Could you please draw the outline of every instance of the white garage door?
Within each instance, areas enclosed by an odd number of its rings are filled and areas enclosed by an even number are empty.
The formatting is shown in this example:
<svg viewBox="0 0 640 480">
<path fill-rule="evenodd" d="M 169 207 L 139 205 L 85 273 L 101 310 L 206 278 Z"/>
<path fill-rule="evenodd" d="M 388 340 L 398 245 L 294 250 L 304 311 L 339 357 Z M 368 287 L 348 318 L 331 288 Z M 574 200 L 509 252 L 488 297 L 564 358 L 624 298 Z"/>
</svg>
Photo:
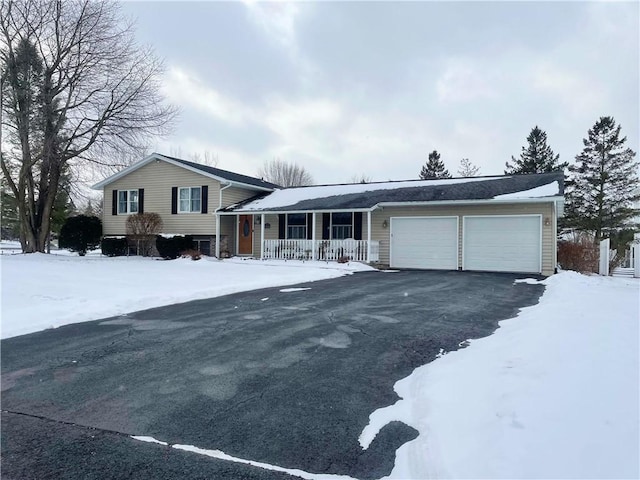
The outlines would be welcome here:
<svg viewBox="0 0 640 480">
<path fill-rule="evenodd" d="M 463 270 L 541 273 L 541 217 L 537 215 L 524 215 L 522 216 L 463 216 Z"/>
<path fill-rule="evenodd" d="M 439 269 L 454 270 L 458 269 L 458 217 L 392 217 L 391 222 L 391 241 L 390 266 L 397 268 Z"/>
</svg>

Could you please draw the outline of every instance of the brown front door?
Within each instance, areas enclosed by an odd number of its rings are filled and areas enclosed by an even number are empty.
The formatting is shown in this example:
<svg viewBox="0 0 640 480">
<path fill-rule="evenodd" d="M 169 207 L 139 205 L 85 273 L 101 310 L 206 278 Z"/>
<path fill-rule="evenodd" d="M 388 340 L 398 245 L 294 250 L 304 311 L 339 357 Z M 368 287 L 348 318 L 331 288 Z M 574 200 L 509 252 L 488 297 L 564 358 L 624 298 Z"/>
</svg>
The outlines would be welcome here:
<svg viewBox="0 0 640 480">
<path fill-rule="evenodd" d="M 252 236 L 253 224 L 253 215 L 240 215 L 238 225 L 238 252 L 240 255 L 245 254 L 249 254 L 249 255 L 253 253 L 253 240 Z"/>
</svg>

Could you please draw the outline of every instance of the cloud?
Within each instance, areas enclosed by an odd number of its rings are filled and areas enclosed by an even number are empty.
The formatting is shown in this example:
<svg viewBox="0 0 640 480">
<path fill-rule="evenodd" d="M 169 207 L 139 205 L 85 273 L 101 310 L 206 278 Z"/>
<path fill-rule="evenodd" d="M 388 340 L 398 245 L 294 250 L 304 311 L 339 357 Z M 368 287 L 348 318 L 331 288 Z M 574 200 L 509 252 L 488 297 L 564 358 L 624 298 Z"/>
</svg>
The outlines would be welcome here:
<svg viewBox="0 0 640 480">
<path fill-rule="evenodd" d="M 574 117 L 582 117 L 602 110 L 607 103 L 607 89 L 593 77 L 589 78 L 579 71 L 573 71 L 556 63 L 552 63 L 548 61 L 539 61 L 530 71 L 532 87 L 539 92 L 548 96 L 557 105 L 561 105 L 565 114 L 567 113 Z"/>
<path fill-rule="evenodd" d="M 251 121 L 256 117 L 253 110 L 241 102 L 235 101 L 229 97 L 225 96 L 203 81 L 195 74 L 175 66 L 168 70 L 165 76 L 162 89 L 163 93 L 171 103 L 187 108 L 191 108 L 234 125 L 241 125 Z"/>
<path fill-rule="evenodd" d="M 487 74 L 473 62 L 467 59 L 460 59 L 456 58 L 448 61 L 444 71 L 436 81 L 436 89 L 438 100 L 443 103 L 468 102 L 485 98 L 495 98 L 497 94 Z"/>
<path fill-rule="evenodd" d="M 243 0 L 243 3 L 246 7 L 250 17 L 269 37 L 292 53 L 296 53 L 297 49 L 295 22 L 300 10 L 300 5 L 295 2 L 276 1 L 272 2 L 259 2 L 255 0 Z"/>
</svg>

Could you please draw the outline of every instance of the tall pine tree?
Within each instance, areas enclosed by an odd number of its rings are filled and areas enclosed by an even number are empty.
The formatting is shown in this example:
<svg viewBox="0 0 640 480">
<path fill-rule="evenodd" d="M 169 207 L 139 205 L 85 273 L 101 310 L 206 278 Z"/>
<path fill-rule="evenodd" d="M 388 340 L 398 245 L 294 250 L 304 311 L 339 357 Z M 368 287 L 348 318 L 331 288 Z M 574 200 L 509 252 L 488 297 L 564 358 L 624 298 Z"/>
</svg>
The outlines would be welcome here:
<svg viewBox="0 0 640 480">
<path fill-rule="evenodd" d="M 583 140 L 584 149 L 576 158 L 576 164 L 569 167 L 570 175 L 566 195 L 567 200 L 565 225 L 569 227 L 594 233 L 596 242 L 613 232 L 626 227 L 629 220 L 639 213 L 633 209 L 633 202 L 640 200 L 638 171 L 640 164 L 634 160 L 636 153 L 626 146 L 626 137 L 621 137 L 621 126 L 617 125 L 613 117 L 601 117 L 588 132 L 588 137 Z"/>
<path fill-rule="evenodd" d="M 420 172 L 420 179 L 424 180 L 429 179 L 447 178 L 451 178 L 451 175 L 445 167 L 444 163 L 440 159 L 440 154 L 435 150 L 429 154 L 427 163 L 423 166 Z"/>
<path fill-rule="evenodd" d="M 512 156 L 512 163 L 506 162 L 505 174 L 509 175 L 535 173 L 543 173 L 562 170 L 567 167 L 568 163 L 559 163 L 559 154 L 554 154 L 547 142 L 547 134 L 536 125 L 531 131 L 527 138 L 528 145 L 522 147 L 522 151 L 518 159 Z"/>
</svg>

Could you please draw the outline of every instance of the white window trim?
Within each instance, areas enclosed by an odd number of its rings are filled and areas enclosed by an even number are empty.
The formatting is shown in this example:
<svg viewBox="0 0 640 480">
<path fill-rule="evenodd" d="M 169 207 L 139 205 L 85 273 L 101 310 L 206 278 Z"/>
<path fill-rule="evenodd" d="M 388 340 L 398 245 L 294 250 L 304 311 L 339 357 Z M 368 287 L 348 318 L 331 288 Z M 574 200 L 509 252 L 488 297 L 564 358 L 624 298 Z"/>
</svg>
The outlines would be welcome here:
<svg viewBox="0 0 640 480">
<path fill-rule="evenodd" d="M 202 186 L 186 186 L 184 187 L 178 187 L 177 210 L 178 214 L 198 214 L 202 212 Z M 200 210 L 196 211 L 191 210 L 191 189 L 198 188 L 200 191 Z M 189 192 L 189 210 L 181 210 L 181 202 L 180 191 L 187 189 Z"/>
<path fill-rule="evenodd" d="M 333 234 L 333 229 L 334 225 L 333 220 L 333 213 L 351 213 L 351 231 L 352 237 L 350 238 L 355 238 L 355 212 L 330 212 L 329 223 L 329 238 L 334 241 Z M 336 226 L 347 226 L 347 224 L 336 224 Z M 343 239 L 335 239 L 338 240 L 345 240 Z"/>
<path fill-rule="evenodd" d="M 307 214 L 305 213 L 293 213 L 293 215 L 300 215 L 300 214 L 304 215 L 305 221 L 304 225 L 292 225 L 292 227 L 302 227 L 306 230 L 302 239 L 291 239 L 289 236 L 289 218 L 288 218 L 290 214 L 285 214 L 285 239 L 290 240 L 306 240 L 308 235 Z"/>
<path fill-rule="evenodd" d="M 139 193 L 139 189 L 123 189 L 121 190 L 117 190 L 117 215 L 130 215 L 139 213 L 140 198 Z M 138 197 L 137 199 L 138 209 L 136 212 L 132 212 L 130 206 L 131 208 L 131 192 L 135 192 Z M 120 211 L 120 193 L 125 191 L 127 195 L 126 200 L 126 211 Z"/>
</svg>

